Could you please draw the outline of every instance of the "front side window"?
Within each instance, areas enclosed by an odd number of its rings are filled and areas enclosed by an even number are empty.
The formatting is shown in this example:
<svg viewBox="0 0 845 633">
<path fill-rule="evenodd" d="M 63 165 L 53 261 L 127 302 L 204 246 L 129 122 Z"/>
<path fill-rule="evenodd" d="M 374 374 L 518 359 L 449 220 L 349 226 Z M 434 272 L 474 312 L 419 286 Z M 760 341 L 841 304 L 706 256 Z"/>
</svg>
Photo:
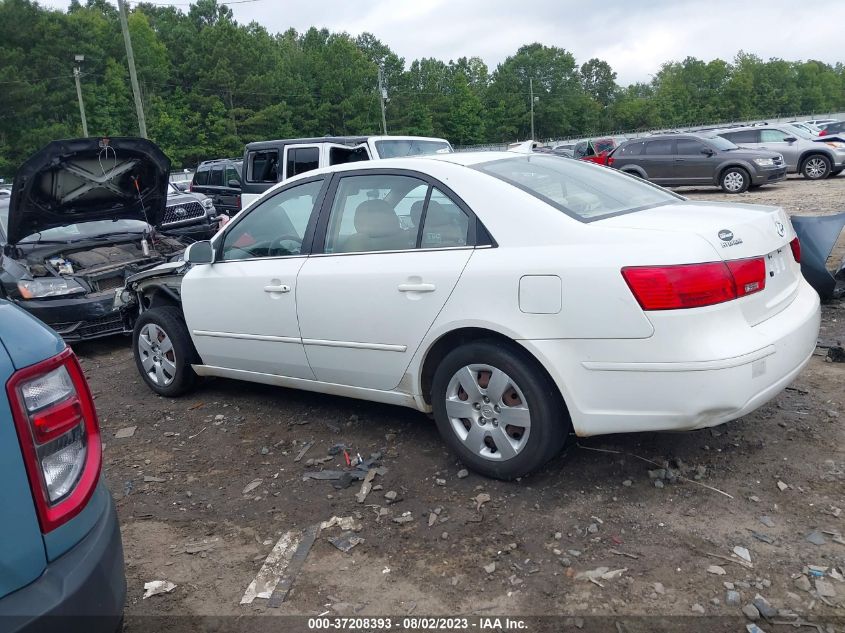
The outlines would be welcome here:
<svg viewBox="0 0 845 633">
<path fill-rule="evenodd" d="M 200 168 L 196 173 L 194 179 L 194 183 L 198 185 L 207 185 L 209 177 L 209 168 Z"/>
<path fill-rule="evenodd" d="M 503 159 L 479 164 L 475 168 L 519 188 L 578 220 L 587 221 L 661 205 L 675 203 L 681 198 L 663 189 L 635 179 L 614 170 L 600 169 L 586 163 L 539 155 Z"/>
<path fill-rule="evenodd" d="M 622 145 L 615 153 L 622 157 L 640 155 L 642 152 L 644 146 L 644 142 L 633 142 Z"/>
<path fill-rule="evenodd" d="M 289 178 L 302 173 L 319 168 L 319 148 L 315 147 L 300 147 L 298 148 L 289 148 L 287 151 L 287 164 L 286 177 Z"/>
<path fill-rule="evenodd" d="M 267 150 L 265 151 L 256 151 L 249 154 L 248 161 L 248 180 L 251 182 L 257 182 L 274 183 L 278 181 L 278 150 Z"/>
<path fill-rule="evenodd" d="M 698 156 L 704 154 L 708 149 L 702 142 L 692 139 L 678 139 L 676 142 L 676 152 L 678 155 L 693 156 Z"/>
<path fill-rule="evenodd" d="M 774 142 L 785 142 L 787 135 L 780 130 L 770 129 L 765 129 L 760 131 L 761 138 L 761 142 L 765 142 L 769 143 Z"/>
<path fill-rule="evenodd" d="M 223 239 L 222 252 L 222 260 L 238 260 L 262 257 L 276 257 L 298 255 L 302 253 L 302 244 L 322 186 L 323 180 L 317 180 L 289 188 L 261 202 L 227 232 Z"/>
</svg>

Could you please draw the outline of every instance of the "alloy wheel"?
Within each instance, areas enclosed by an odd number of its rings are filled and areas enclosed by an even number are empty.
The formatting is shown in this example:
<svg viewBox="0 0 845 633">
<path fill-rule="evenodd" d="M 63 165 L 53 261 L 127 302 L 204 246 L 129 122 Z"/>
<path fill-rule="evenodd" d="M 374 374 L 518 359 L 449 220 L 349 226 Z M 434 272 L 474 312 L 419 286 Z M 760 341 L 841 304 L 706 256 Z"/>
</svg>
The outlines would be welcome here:
<svg viewBox="0 0 845 633">
<path fill-rule="evenodd" d="M 724 185 L 726 189 L 732 192 L 741 191 L 744 185 L 745 180 L 742 174 L 734 171 L 725 175 L 724 180 Z"/>
<path fill-rule="evenodd" d="M 810 179 L 818 179 L 824 177 L 827 171 L 827 165 L 824 159 L 819 157 L 809 158 L 805 166 L 805 172 Z"/>
<path fill-rule="evenodd" d="M 147 323 L 140 331 L 138 341 L 138 351 L 143 369 L 150 381 L 159 386 L 165 387 L 172 383 L 176 374 L 176 358 L 172 342 L 165 330 L 153 323 Z"/>
<path fill-rule="evenodd" d="M 445 403 L 450 425 L 457 437 L 471 452 L 491 461 L 502 461 L 512 459 L 524 449 L 527 443 L 531 426 L 531 415 L 525 396 L 514 380 L 503 371 L 486 364 L 472 364 L 462 368 L 455 373 L 448 384 Z"/>
</svg>

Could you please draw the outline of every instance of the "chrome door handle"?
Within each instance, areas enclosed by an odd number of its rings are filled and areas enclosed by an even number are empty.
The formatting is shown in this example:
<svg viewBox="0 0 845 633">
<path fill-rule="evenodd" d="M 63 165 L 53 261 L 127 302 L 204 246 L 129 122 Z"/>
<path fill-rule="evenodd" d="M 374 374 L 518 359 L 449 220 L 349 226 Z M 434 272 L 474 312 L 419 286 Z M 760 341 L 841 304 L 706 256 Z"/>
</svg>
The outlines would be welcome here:
<svg viewBox="0 0 845 633">
<path fill-rule="evenodd" d="M 404 284 L 399 284 L 398 289 L 401 292 L 433 292 L 436 288 L 434 284 L 426 283 L 402 283 Z"/>
<path fill-rule="evenodd" d="M 268 293 L 285 293 L 290 292 L 291 288 L 287 285 L 268 285 L 264 287 L 264 291 Z"/>
</svg>

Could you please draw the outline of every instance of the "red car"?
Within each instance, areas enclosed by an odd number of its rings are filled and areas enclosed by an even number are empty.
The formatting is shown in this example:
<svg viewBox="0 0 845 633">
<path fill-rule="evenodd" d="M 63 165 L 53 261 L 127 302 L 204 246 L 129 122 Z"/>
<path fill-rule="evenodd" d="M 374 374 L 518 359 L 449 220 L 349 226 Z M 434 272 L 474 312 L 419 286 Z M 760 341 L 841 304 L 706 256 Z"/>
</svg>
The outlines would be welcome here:
<svg viewBox="0 0 845 633">
<path fill-rule="evenodd" d="M 573 148 L 574 158 L 607 166 L 610 165 L 609 157 L 611 153 L 616 147 L 627 139 L 620 137 L 609 137 L 605 138 L 593 139 L 579 142 Z"/>
</svg>

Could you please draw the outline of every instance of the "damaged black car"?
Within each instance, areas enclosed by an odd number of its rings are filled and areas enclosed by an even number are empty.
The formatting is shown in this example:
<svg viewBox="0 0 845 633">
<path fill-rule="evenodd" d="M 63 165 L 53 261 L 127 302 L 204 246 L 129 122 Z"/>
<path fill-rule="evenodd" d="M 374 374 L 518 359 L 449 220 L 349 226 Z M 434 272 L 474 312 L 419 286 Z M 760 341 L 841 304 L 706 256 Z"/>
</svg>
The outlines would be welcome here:
<svg viewBox="0 0 845 633">
<path fill-rule="evenodd" d="M 53 141 L 23 164 L 17 173 L 9 201 L 0 201 L 0 241 L 3 247 L 0 262 L 0 296 L 16 303 L 56 330 L 68 342 L 91 339 L 127 331 L 123 315 L 115 300 L 127 277 L 169 261 L 178 261 L 186 245 L 179 239 L 156 232 L 153 226 L 161 224 L 167 206 L 169 159 L 149 140 L 135 138 L 87 139 Z"/>
</svg>

